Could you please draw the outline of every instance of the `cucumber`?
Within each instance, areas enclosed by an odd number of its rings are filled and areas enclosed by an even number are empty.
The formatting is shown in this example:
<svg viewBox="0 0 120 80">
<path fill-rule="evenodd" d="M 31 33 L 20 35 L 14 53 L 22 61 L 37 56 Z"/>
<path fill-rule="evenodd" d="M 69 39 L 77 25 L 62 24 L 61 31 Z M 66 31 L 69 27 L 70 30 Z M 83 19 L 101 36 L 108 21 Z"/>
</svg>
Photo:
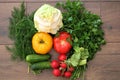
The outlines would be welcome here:
<svg viewBox="0 0 120 80">
<path fill-rule="evenodd" d="M 51 68 L 50 61 L 43 61 L 45 62 L 40 62 L 32 64 L 30 67 L 32 70 L 40 70 L 47 69 Z"/>
<path fill-rule="evenodd" d="M 30 63 L 36 63 L 37 62 L 49 60 L 51 56 L 49 55 L 51 54 L 39 55 L 35 54 L 31 54 L 31 55 L 26 56 L 26 61 Z"/>
</svg>

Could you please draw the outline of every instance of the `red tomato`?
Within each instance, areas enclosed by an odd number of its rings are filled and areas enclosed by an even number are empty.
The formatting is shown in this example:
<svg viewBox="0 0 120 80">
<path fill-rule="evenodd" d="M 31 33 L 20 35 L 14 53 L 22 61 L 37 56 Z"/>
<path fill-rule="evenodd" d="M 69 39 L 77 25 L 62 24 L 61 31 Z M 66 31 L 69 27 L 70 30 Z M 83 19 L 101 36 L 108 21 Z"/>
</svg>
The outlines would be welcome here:
<svg viewBox="0 0 120 80">
<path fill-rule="evenodd" d="M 58 53 L 63 54 L 67 54 L 70 50 L 72 46 L 70 43 L 71 40 L 72 42 L 71 35 L 69 33 L 65 32 L 60 32 L 58 36 L 56 38 L 55 36 L 53 40 L 54 48 Z M 68 41 L 69 38 L 70 41 Z"/>
</svg>

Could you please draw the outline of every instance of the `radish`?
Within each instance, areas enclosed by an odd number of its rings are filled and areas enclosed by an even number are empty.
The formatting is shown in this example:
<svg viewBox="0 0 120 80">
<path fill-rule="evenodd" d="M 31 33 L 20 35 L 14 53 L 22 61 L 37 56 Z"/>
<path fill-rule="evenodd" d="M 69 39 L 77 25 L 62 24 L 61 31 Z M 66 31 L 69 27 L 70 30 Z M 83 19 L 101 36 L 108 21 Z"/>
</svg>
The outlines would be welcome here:
<svg viewBox="0 0 120 80">
<path fill-rule="evenodd" d="M 60 64 L 57 60 L 53 60 L 51 63 L 51 67 L 55 69 L 56 68 L 58 68 Z"/>
<path fill-rule="evenodd" d="M 61 63 L 60 66 L 65 69 L 66 67 L 67 69 L 67 64 L 65 63 Z"/>
<path fill-rule="evenodd" d="M 72 72 L 74 71 L 74 68 L 73 67 L 69 67 L 69 71 Z"/>
<path fill-rule="evenodd" d="M 66 60 L 67 56 L 63 54 L 62 54 L 58 56 L 58 58 L 61 62 L 62 61 Z"/>
<path fill-rule="evenodd" d="M 61 71 L 58 69 L 54 69 L 53 71 L 53 75 L 57 77 L 60 76 L 61 76 Z"/>
<path fill-rule="evenodd" d="M 66 71 L 64 74 L 64 75 L 66 78 L 70 78 L 72 74 L 70 71 Z"/>
</svg>

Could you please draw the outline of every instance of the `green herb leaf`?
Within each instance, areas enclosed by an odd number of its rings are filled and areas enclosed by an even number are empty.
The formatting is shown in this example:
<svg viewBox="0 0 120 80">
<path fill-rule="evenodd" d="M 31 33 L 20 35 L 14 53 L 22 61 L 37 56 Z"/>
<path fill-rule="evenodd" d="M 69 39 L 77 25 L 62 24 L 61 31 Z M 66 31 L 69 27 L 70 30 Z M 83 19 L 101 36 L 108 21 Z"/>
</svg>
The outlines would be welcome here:
<svg viewBox="0 0 120 80">
<path fill-rule="evenodd" d="M 71 65 L 75 67 L 79 65 L 85 65 L 87 63 L 87 59 L 89 55 L 88 50 L 83 48 L 84 47 L 80 47 L 76 46 L 74 48 L 75 51 L 73 55 L 67 60 L 65 61 L 70 65 Z"/>
<path fill-rule="evenodd" d="M 81 60 L 79 63 L 80 66 L 88 64 L 87 63 L 87 59 L 83 59 L 85 60 Z"/>
<path fill-rule="evenodd" d="M 33 18 L 33 14 L 35 13 L 29 14 L 31 15 L 26 15 L 25 12 L 25 8 L 24 3 L 22 3 L 20 8 L 14 8 L 14 10 L 12 12 L 12 17 L 10 19 L 9 34 L 10 39 L 12 39 L 14 43 L 14 46 L 11 48 L 12 47 L 8 48 L 12 53 L 12 58 L 15 59 L 25 60 L 25 59 L 28 54 L 32 54 L 35 53 L 33 49 L 32 50 L 32 46 L 31 42 L 33 34 L 35 34 L 36 31 L 34 27 Z"/>
</svg>

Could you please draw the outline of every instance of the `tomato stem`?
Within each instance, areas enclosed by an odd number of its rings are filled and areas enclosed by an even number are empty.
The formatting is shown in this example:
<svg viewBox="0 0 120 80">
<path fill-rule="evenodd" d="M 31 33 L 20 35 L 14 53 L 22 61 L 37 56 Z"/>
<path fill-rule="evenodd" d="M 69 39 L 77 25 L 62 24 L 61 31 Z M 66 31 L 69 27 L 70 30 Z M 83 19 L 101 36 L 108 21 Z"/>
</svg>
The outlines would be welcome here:
<svg viewBox="0 0 120 80">
<path fill-rule="evenodd" d="M 40 43 L 44 43 L 44 42 L 41 38 Z"/>
</svg>

